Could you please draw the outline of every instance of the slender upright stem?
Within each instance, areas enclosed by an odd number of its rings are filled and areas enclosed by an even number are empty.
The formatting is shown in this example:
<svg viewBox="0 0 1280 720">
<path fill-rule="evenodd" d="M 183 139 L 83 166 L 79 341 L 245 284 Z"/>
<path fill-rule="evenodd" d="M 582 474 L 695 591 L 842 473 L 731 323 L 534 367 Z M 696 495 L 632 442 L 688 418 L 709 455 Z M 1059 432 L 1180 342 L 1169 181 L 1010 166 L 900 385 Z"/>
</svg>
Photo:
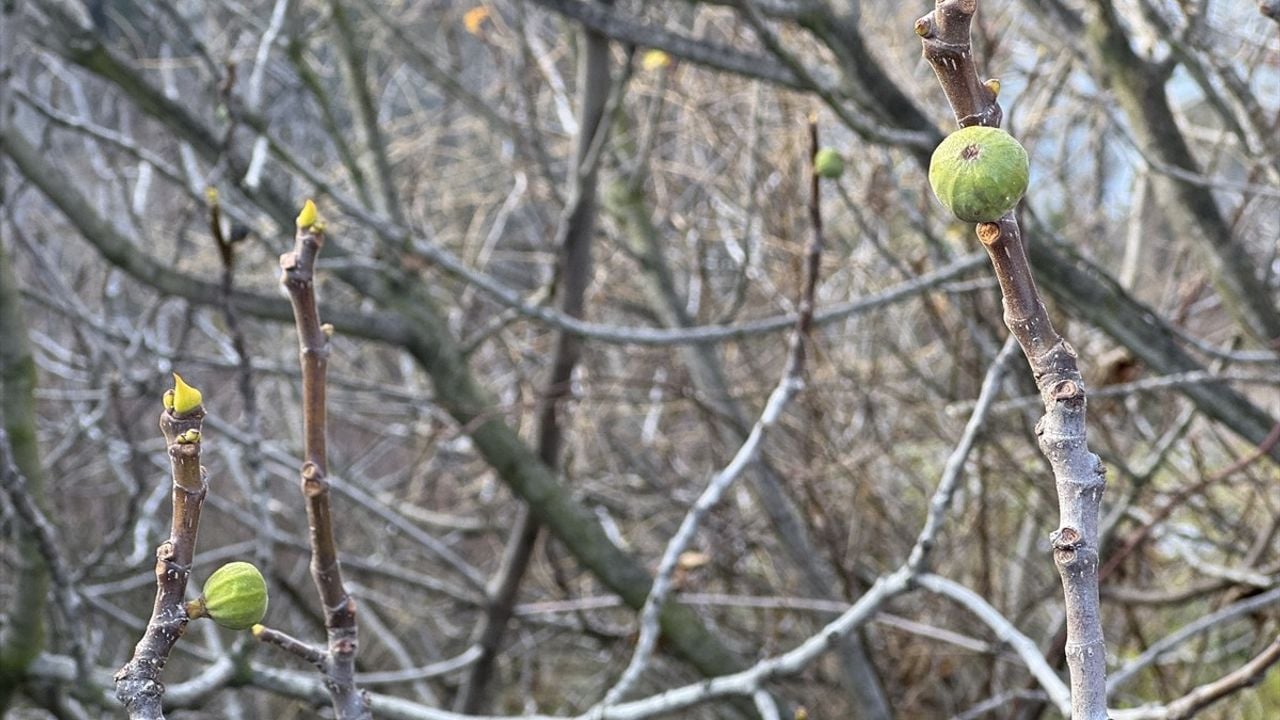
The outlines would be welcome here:
<svg viewBox="0 0 1280 720">
<path fill-rule="evenodd" d="M 1067 630 L 1066 654 L 1071 677 L 1072 717 L 1078 720 L 1103 720 L 1107 719 L 1105 651 L 1098 590 L 1098 515 L 1105 482 L 1105 466 L 1087 447 L 1085 427 L 1086 393 L 1074 349 L 1054 330 L 1034 282 L 1016 216 L 1011 211 L 997 221 L 979 224 L 976 232 L 991 260 L 1003 296 L 1004 321 L 1020 345 L 1034 374 L 1046 412 L 1036 426 L 1040 449 L 1051 465 L 1059 501 L 1060 524 L 1051 535 L 1054 559 L 1064 587 Z M 970 41 L 970 28 L 977 0 L 939 0 L 934 11 L 917 21 L 914 29 L 922 39 L 925 58 L 930 62 L 961 126 L 998 124 L 1003 116 L 995 99 L 999 84 L 979 82 Z"/>
<path fill-rule="evenodd" d="M 194 555 L 201 510 L 207 491 L 207 482 L 200 461 L 201 442 L 181 439 L 192 431 L 199 433 L 205 413 L 202 406 L 181 416 L 166 408 L 160 416 L 160 426 L 166 440 L 173 475 L 171 536 L 157 547 L 155 569 L 157 593 L 148 625 L 131 658 L 115 675 L 116 696 L 125 707 L 131 720 L 161 720 L 164 716 L 161 704 L 164 688 L 159 678 L 173 647 L 185 631 L 189 619 L 185 607 L 185 594 Z"/>
<path fill-rule="evenodd" d="M 315 225 L 297 229 L 294 250 L 281 256 L 282 282 L 290 296 L 299 340 L 303 390 L 304 454 L 301 472 L 301 488 L 307 510 L 311 551 L 311 573 L 323 606 L 329 654 L 323 667 L 336 716 L 343 720 L 363 720 L 372 717 L 367 697 L 355 684 L 355 659 L 358 647 L 355 601 L 344 588 L 333 526 L 327 470 L 326 439 L 326 376 L 331 328 L 320 324 L 314 286 L 315 262 L 324 240 L 323 232 Z"/>
</svg>

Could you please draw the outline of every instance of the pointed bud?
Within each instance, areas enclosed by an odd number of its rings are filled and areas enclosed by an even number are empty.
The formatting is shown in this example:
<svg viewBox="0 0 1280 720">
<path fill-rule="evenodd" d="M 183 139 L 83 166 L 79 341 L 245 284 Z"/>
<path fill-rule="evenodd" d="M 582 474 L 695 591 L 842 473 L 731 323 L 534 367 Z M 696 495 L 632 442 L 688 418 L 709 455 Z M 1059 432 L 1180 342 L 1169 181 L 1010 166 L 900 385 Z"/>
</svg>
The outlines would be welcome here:
<svg viewBox="0 0 1280 720">
<path fill-rule="evenodd" d="M 316 224 L 318 217 L 318 212 L 314 202 L 308 198 L 296 219 L 297 228 L 305 230 Z"/>
<path fill-rule="evenodd" d="M 177 373 L 173 373 L 175 385 L 173 392 L 173 405 L 172 409 L 175 414 L 180 416 L 188 414 L 201 405 L 202 395 L 199 390 L 187 384 Z"/>
</svg>

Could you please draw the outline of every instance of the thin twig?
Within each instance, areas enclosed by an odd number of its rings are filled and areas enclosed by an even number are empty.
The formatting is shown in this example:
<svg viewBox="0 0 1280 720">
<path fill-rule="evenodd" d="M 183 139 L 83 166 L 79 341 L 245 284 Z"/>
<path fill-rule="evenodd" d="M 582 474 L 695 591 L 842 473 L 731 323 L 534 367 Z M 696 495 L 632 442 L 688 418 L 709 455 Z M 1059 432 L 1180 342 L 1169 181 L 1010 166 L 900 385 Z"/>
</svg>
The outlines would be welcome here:
<svg viewBox="0 0 1280 720">
<path fill-rule="evenodd" d="M 587 290 L 592 278 L 592 238 L 596 225 L 599 169 L 612 124 L 612 116 L 623 100 L 630 74 L 631 52 L 616 81 L 612 78 L 609 40 L 586 28 L 578 65 L 578 102 L 580 115 L 568 197 L 557 227 L 554 245 L 559 251 L 557 282 L 560 310 L 566 316 L 578 319 L 585 315 Z M 487 611 L 473 634 L 482 652 L 469 672 L 454 707 L 465 713 L 479 713 L 488 699 L 485 693 L 497 654 L 542 527 L 526 504 L 514 523 L 498 570 L 486 593 L 489 601 Z M 561 331 L 556 337 L 548 375 L 538 401 L 538 456 L 549 469 L 559 469 L 564 435 L 563 416 L 571 396 L 572 376 L 581 356 L 582 338 Z"/>
<path fill-rule="evenodd" d="M 1011 646 L 1023 661 L 1053 702 L 1059 709 L 1064 710 L 1070 706 L 1072 694 L 1043 656 L 1035 642 L 1020 632 L 1002 615 L 978 594 L 954 582 L 936 575 L 925 574 L 916 578 L 916 582 L 929 591 L 942 595 L 964 606 L 990 628 L 999 640 Z"/>
<path fill-rule="evenodd" d="M 1199 634 L 1221 626 L 1244 615 L 1252 613 L 1280 602 L 1280 587 L 1246 599 L 1195 620 L 1151 645 L 1139 656 L 1126 664 L 1114 673 L 1107 683 L 1107 693 L 1111 694 L 1134 678 L 1139 672 L 1176 647 Z"/>
<path fill-rule="evenodd" d="M 294 250 L 281 256 L 282 280 L 293 307 L 300 348 L 302 375 L 304 457 L 301 469 L 301 490 L 306 504 L 311 548 L 311 574 L 322 603 L 328 644 L 323 668 L 336 716 L 341 720 L 372 720 L 368 699 L 355 683 L 355 659 L 357 651 L 356 602 L 347 592 L 343 583 L 332 519 L 326 452 L 326 374 L 332 328 L 320 324 L 316 298 L 314 270 L 316 259 L 324 241 L 323 230 L 317 223 L 297 228 Z"/>
<path fill-rule="evenodd" d="M 54 587 L 50 594 L 69 630 L 65 635 L 71 647 L 71 653 L 76 662 L 78 684 L 84 689 L 92 687 L 90 676 L 90 662 L 82 639 L 85 635 L 83 621 L 81 589 L 70 570 L 61 550 L 64 546 L 57 528 L 40 507 L 30 491 L 28 481 L 15 466 L 6 430 L 0 426 L 0 487 L 5 493 L 18 517 L 36 539 L 36 546 L 47 568 Z"/>
<path fill-rule="evenodd" d="M 1213 704 L 1245 688 L 1257 685 L 1262 681 L 1272 666 L 1280 660 L 1280 637 L 1277 637 L 1267 648 L 1240 667 L 1218 679 L 1195 688 L 1182 697 L 1161 708 L 1148 709 L 1142 708 L 1127 712 L 1121 711 L 1114 714 L 1114 720 L 1187 720 Z"/>
</svg>

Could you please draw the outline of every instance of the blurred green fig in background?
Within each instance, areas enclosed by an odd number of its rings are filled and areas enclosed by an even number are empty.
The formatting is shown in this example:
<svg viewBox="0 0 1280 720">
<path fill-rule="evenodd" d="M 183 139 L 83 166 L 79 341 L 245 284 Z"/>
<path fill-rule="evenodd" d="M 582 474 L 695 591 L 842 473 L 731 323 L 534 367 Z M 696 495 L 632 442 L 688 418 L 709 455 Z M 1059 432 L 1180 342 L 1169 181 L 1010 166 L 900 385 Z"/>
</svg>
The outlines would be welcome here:
<svg viewBox="0 0 1280 720">
<path fill-rule="evenodd" d="M 842 156 L 835 150 L 831 148 L 822 148 L 816 154 L 814 158 L 814 172 L 822 178 L 833 179 L 840 177 L 844 170 L 844 162 Z"/>
</svg>

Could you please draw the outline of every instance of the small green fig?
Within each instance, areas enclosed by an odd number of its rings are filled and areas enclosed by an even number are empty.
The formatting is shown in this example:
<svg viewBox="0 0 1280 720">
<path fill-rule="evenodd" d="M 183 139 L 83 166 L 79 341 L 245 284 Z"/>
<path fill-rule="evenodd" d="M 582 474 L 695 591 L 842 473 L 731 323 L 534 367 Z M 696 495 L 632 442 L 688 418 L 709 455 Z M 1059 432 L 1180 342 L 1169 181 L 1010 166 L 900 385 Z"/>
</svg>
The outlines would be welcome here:
<svg viewBox="0 0 1280 720">
<path fill-rule="evenodd" d="M 998 128 L 971 125 L 952 133 L 934 150 L 929 171 L 929 183 L 938 199 L 961 220 L 972 222 L 993 222 L 1015 207 L 1027 189 L 1029 178 L 1029 160 L 1025 149 L 1008 133 Z"/>
<path fill-rule="evenodd" d="M 238 561 L 225 564 L 213 573 L 205 583 L 202 597 L 186 604 L 188 616 L 192 618 L 208 617 L 221 626 L 235 630 L 247 630 L 262 620 L 268 608 L 268 595 L 265 581 L 259 570 L 251 563 Z"/>
<path fill-rule="evenodd" d="M 814 155 L 814 172 L 822 178 L 833 179 L 840 177 L 844 170 L 844 162 L 842 156 L 835 150 L 831 148 L 822 148 Z"/>
</svg>

